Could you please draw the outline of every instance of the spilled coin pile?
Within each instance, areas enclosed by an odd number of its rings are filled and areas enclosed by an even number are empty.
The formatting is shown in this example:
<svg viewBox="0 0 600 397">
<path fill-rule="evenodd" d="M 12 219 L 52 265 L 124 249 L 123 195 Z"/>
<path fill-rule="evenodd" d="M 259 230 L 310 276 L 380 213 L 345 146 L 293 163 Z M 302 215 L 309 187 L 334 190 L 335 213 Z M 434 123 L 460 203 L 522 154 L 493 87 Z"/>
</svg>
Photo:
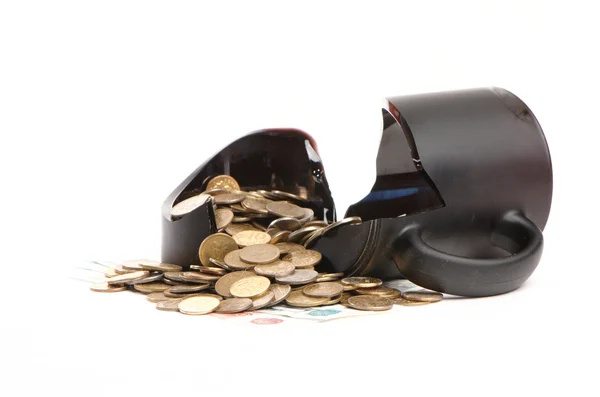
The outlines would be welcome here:
<svg viewBox="0 0 600 397">
<path fill-rule="evenodd" d="M 361 218 L 351 217 L 329 224 L 322 220 L 316 220 L 312 209 L 301 206 L 309 202 L 305 197 L 277 190 L 241 191 L 238 182 L 229 175 L 220 175 L 210 180 L 205 190 L 175 204 L 171 211 L 172 218 L 182 217 L 208 202 L 213 204 L 217 232 L 208 236 L 200 245 L 198 255 L 200 264 L 191 265 L 189 271 L 184 271 L 182 266 L 150 260 L 129 260 L 108 269 L 105 274 L 106 282 L 92 285 L 91 290 L 99 292 L 114 292 L 132 290 L 147 295 L 147 300 L 156 303 L 157 309 L 196 315 L 212 313 L 234 313 L 271 307 L 282 303 L 297 307 L 311 307 L 341 304 L 357 310 L 380 311 L 391 309 L 394 304 L 406 306 L 421 305 L 441 301 L 443 294 L 426 290 L 402 292 L 382 285 L 382 280 L 370 277 L 344 277 L 344 273 L 320 273 L 315 270 L 322 258 L 319 252 L 309 249 L 316 240 L 335 228 L 345 224 L 361 223 Z"/>
</svg>

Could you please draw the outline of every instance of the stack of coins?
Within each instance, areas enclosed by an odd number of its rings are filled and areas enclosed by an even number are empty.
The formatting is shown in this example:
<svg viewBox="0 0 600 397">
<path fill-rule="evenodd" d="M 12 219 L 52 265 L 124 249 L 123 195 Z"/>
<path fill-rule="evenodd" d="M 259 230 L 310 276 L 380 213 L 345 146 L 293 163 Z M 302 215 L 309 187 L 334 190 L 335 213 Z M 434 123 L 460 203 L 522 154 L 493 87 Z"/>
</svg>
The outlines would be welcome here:
<svg viewBox="0 0 600 397">
<path fill-rule="evenodd" d="M 382 280 L 368 277 L 344 277 L 343 273 L 318 273 L 316 269 L 322 257 L 320 253 L 309 248 L 316 240 L 335 228 L 345 224 L 361 223 L 360 217 L 352 217 L 330 224 L 322 220 L 316 220 L 312 209 L 301 206 L 310 203 L 305 197 L 276 190 L 241 191 L 238 182 L 229 175 L 220 175 L 210 180 L 205 190 L 174 204 L 171 213 L 173 217 L 181 217 L 209 201 L 213 203 L 217 232 L 208 236 L 199 246 L 199 264 L 190 266 L 190 271 L 184 271 L 182 266 L 150 260 L 134 260 L 126 261 L 106 272 L 107 282 L 92 285 L 92 291 L 113 292 L 132 290 L 147 295 L 148 300 L 155 303 L 158 310 L 178 311 L 185 314 L 232 313 L 271 307 L 282 303 L 298 307 L 326 306 L 340 303 L 353 309 L 379 311 L 391 309 L 394 304 L 408 306 L 432 303 L 442 299 L 442 294 L 429 291 L 411 291 L 403 294 L 398 290 L 381 286 Z"/>
</svg>

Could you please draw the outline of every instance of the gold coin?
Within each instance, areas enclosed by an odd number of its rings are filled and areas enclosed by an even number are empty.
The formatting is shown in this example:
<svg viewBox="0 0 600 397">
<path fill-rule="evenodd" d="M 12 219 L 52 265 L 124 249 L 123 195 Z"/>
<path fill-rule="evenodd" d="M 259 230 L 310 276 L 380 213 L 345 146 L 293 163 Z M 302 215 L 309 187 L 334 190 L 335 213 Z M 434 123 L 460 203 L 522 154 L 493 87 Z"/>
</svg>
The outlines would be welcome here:
<svg viewBox="0 0 600 397">
<path fill-rule="evenodd" d="M 274 292 L 267 290 L 262 294 L 258 296 L 252 298 L 252 305 L 251 310 L 257 310 L 265 307 L 273 302 L 274 298 Z"/>
<path fill-rule="evenodd" d="M 269 291 L 273 292 L 274 296 L 273 300 L 267 306 L 270 307 L 274 306 L 280 303 L 287 298 L 287 296 L 291 293 L 292 289 L 290 285 L 274 284 L 270 284 Z"/>
<path fill-rule="evenodd" d="M 353 286 L 357 288 L 368 288 L 380 286 L 382 284 L 382 280 L 377 278 L 369 277 L 348 277 L 342 279 L 341 282 L 344 285 Z"/>
<path fill-rule="evenodd" d="M 312 250 L 301 251 L 293 252 L 283 257 L 283 261 L 287 261 L 292 263 L 297 268 L 306 268 L 310 267 L 315 266 L 320 262 L 322 258 L 322 254 L 320 252 Z"/>
<path fill-rule="evenodd" d="M 185 272 L 165 272 L 163 276 L 164 276 L 165 280 L 169 280 L 181 282 L 185 282 L 184 276 Z"/>
<path fill-rule="evenodd" d="M 324 306 L 329 305 L 333 305 L 341 302 L 342 296 L 342 294 L 339 294 L 339 295 L 332 297 L 327 302 L 322 305 Z"/>
<path fill-rule="evenodd" d="M 295 243 L 288 242 L 284 242 L 282 243 L 276 243 L 275 246 L 279 248 L 280 252 L 281 255 L 288 254 L 293 252 L 302 251 L 306 250 L 303 246 Z"/>
<path fill-rule="evenodd" d="M 243 223 L 230 223 L 225 229 L 225 231 L 229 234 L 233 236 L 238 233 L 244 231 L 260 231 L 252 225 L 251 224 Z"/>
<path fill-rule="evenodd" d="M 133 281 L 140 280 L 146 278 L 150 275 L 149 271 L 135 271 L 135 272 L 123 274 L 113 277 L 107 280 L 107 283 L 111 285 L 118 284 L 122 284 L 129 283 Z"/>
<path fill-rule="evenodd" d="M 184 272 L 183 275 L 183 280 L 188 282 L 201 283 L 209 283 L 216 282 L 220 277 L 221 276 L 197 272 Z"/>
<path fill-rule="evenodd" d="M 160 262 L 152 260 L 144 259 L 138 259 L 134 260 L 129 260 L 122 262 L 121 266 L 126 270 L 133 271 L 135 271 L 146 270 L 141 267 L 142 264 L 149 265 L 155 264 L 159 264 Z"/>
<path fill-rule="evenodd" d="M 413 301 L 424 302 L 437 302 L 443 300 L 443 294 L 433 291 L 420 290 L 416 291 L 407 291 L 402 293 L 402 298 Z"/>
<path fill-rule="evenodd" d="M 127 286 L 111 285 L 105 282 L 100 282 L 102 283 L 96 283 L 91 285 L 90 288 L 92 291 L 99 292 L 118 292 L 122 291 L 127 290 Z"/>
<path fill-rule="evenodd" d="M 252 269 L 255 265 L 251 263 L 248 263 L 240 259 L 240 254 L 241 250 L 234 250 L 227 254 L 224 259 L 225 264 L 230 268 L 236 270 Z"/>
<path fill-rule="evenodd" d="M 211 293 L 199 292 L 201 293 L 195 293 L 187 295 L 186 296 L 186 297 L 199 296 L 203 296 L 212 297 L 218 299 L 219 301 L 223 300 L 223 297 L 219 295 Z"/>
<path fill-rule="evenodd" d="M 233 220 L 234 214 L 230 209 L 224 208 L 219 208 L 214 212 L 217 231 L 225 228 L 229 226 Z"/>
<path fill-rule="evenodd" d="M 318 274 L 315 270 L 297 269 L 292 274 L 285 276 L 280 277 L 276 277 L 276 281 L 283 284 L 297 285 L 306 284 L 313 282 L 317 278 Z"/>
<path fill-rule="evenodd" d="M 314 220 L 306 223 L 304 226 L 313 226 L 324 227 L 328 226 L 328 223 L 322 220 Z"/>
<path fill-rule="evenodd" d="M 312 209 L 308 208 L 303 208 L 304 214 L 304 216 L 299 219 L 300 221 L 303 225 L 314 219 L 314 212 Z"/>
<path fill-rule="evenodd" d="M 294 204 L 284 201 L 274 201 L 267 204 L 266 207 L 269 213 L 273 214 L 279 217 L 301 218 L 306 215 L 304 209 Z"/>
<path fill-rule="evenodd" d="M 341 284 L 334 282 L 322 282 L 320 283 L 313 284 L 304 287 L 303 292 L 306 295 L 314 297 L 324 297 L 331 298 L 343 294 L 343 287 Z"/>
<path fill-rule="evenodd" d="M 393 298 L 401 295 L 400 291 L 396 290 L 397 289 L 381 286 L 376 287 L 368 288 L 360 288 L 356 289 L 356 293 L 364 295 L 374 295 L 381 296 L 389 298 Z"/>
<path fill-rule="evenodd" d="M 182 216 L 191 212 L 198 208 L 204 204 L 211 199 L 210 195 L 202 193 L 198 195 L 191 197 L 181 201 L 174 205 L 171 209 L 171 215 L 177 217 Z"/>
<path fill-rule="evenodd" d="M 178 306 L 179 302 L 183 299 L 179 298 L 181 299 L 172 299 L 164 301 L 161 301 L 156 303 L 156 307 L 158 310 L 165 311 L 179 311 Z"/>
<path fill-rule="evenodd" d="M 273 190 L 272 192 L 271 190 L 271 194 L 276 196 L 284 200 L 289 199 L 305 204 L 309 203 L 311 202 L 307 199 L 303 197 L 290 193 L 282 191 L 277 190 Z"/>
<path fill-rule="evenodd" d="M 343 287 L 345 292 L 351 291 L 355 291 L 358 287 L 355 285 L 347 285 L 342 283 Z"/>
<path fill-rule="evenodd" d="M 266 206 L 272 201 L 264 198 L 259 198 L 250 196 L 246 196 L 241 203 L 242 207 L 250 211 L 258 213 L 269 214 Z"/>
<path fill-rule="evenodd" d="M 302 225 L 298 219 L 289 217 L 284 217 L 273 220 L 269 225 L 268 228 L 271 229 L 286 230 L 291 232 L 300 229 Z"/>
<path fill-rule="evenodd" d="M 220 175 L 213 178 L 209 181 L 205 190 L 222 189 L 229 191 L 229 192 L 234 191 L 239 191 L 240 187 L 238 183 L 235 179 L 228 175 Z"/>
<path fill-rule="evenodd" d="M 212 258 L 222 261 L 226 254 L 234 250 L 238 249 L 237 243 L 235 241 L 231 236 L 221 233 L 214 233 L 216 234 L 209 235 L 201 244 L 199 248 L 199 257 L 201 262 L 205 267 L 210 265 L 209 259 Z"/>
<path fill-rule="evenodd" d="M 238 313 L 247 310 L 252 307 L 252 299 L 246 298 L 229 298 L 231 299 L 222 300 L 219 305 L 215 310 L 215 313 Z"/>
<path fill-rule="evenodd" d="M 355 225 L 362 223 L 362 221 L 360 217 L 356 216 L 352 217 L 349 217 L 333 223 L 322 229 L 321 234 L 321 236 L 323 236 L 327 233 L 334 229 L 344 225 L 350 224 Z"/>
<path fill-rule="evenodd" d="M 162 292 L 153 292 L 147 295 L 146 294 L 146 299 L 151 302 L 156 303 L 162 301 L 166 301 L 172 299 L 168 297 Z"/>
<path fill-rule="evenodd" d="M 290 231 L 281 230 L 271 235 L 272 237 L 270 243 L 270 244 L 274 244 L 282 242 L 286 242 L 288 238 L 291 233 Z"/>
<path fill-rule="evenodd" d="M 168 272 L 175 272 L 182 271 L 182 266 L 166 263 L 141 263 L 140 266 L 143 270 L 157 271 Z"/>
<path fill-rule="evenodd" d="M 178 305 L 179 311 L 182 313 L 190 315 L 201 315 L 210 313 L 218 307 L 220 303 L 219 299 L 209 296 L 193 296 L 181 300 Z"/>
<path fill-rule="evenodd" d="M 292 263 L 283 261 L 277 260 L 271 263 L 255 265 L 254 270 L 257 275 L 271 277 L 279 277 L 289 275 L 295 271 L 295 267 Z"/>
<path fill-rule="evenodd" d="M 136 290 L 142 293 L 162 292 L 164 291 L 171 287 L 171 285 L 165 284 L 167 283 L 158 282 L 156 283 L 136 284 L 132 287 Z"/>
<path fill-rule="evenodd" d="M 115 268 L 115 272 L 118 274 L 123 274 L 130 273 L 136 270 L 132 270 L 124 268 L 123 264 L 118 264 Z M 138 265 L 138 269 L 137 270 L 142 270 Z M 137 267 L 137 264 L 136 265 Z"/>
<path fill-rule="evenodd" d="M 162 280 L 163 278 L 163 273 L 157 272 L 152 272 L 149 276 L 141 279 L 137 279 L 129 282 L 128 284 L 135 285 L 135 284 L 139 284 L 150 283 Z"/>
<path fill-rule="evenodd" d="M 215 204 L 220 205 L 227 205 L 234 204 L 242 202 L 245 198 L 245 194 L 235 193 L 227 193 L 223 194 L 220 194 L 216 196 L 213 197 Z"/>
<path fill-rule="evenodd" d="M 288 241 L 297 243 L 301 241 L 303 238 L 311 233 L 315 232 L 320 230 L 321 228 L 317 226 L 306 226 L 308 227 L 303 227 L 291 233 L 288 237 Z"/>
<path fill-rule="evenodd" d="M 427 305 L 432 303 L 434 302 L 417 301 L 413 301 L 403 298 L 401 297 L 403 296 L 399 296 L 392 299 L 395 305 L 396 304 L 402 306 L 416 306 Z"/>
<path fill-rule="evenodd" d="M 239 251 L 239 256 L 241 260 L 247 263 L 258 264 L 264 264 L 272 262 L 279 258 L 280 254 L 279 248 L 273 245 L 269 244 L 257 244 L 255 245 L 251 245 L 244 248 Z"/>
<path fill-rule="evenodd" d="M 202 193 L 207 194 L 212 196 L 215 196 L 221 194 L 228 193 L 229 191 L 224 189 L 216 188 L 215 189 L 207 190 Z"/>
<path fill-rule="evenodd" d="M 104 274 L 106 275 L 104 276 L 108 278 L 113 277 L 117 275 L 121 273 L 117 273 L 116 268 L 112 268 L 112 267 L 106 270 Z"/>
<path fill-rule="evenodd" d="M 232 284 L 230 288 L 230 294 L 234 296 L 234 297 L 245 298 L 255 297 L 262 294 L 267 291 L 270 285 L 269 279 L 263 276 L 252 276 L 250 277 L 246 277 L 239 280 Z"/>
<path fill-rule="evenodd" d="M 227 274 L 223 276 L 216 282 L 215 287 L 216 292 L 220 295 L 227 298 L 232 297 L 230 290 L 232 284 L 241 279 L 247 277 L 256 276 L 255 273 L 248 271 L 235 271 Z"/>
<path fill-rule="evenodd" d="M 198 270 L 202 273 L 221 276 L 227 274 L 227 270 L 224 269 L 219 267 L 213 267 L 199 266 L 194 270 Z"/>
<path fill-rule="evenodd" d="M 220 261 L 216 259 L 212 258 L 209 259 L 210 263 L 221 268 L 229 271 L 235 269 L 230 268 L 224 261 Z"/>
<path fill-rule="evenodd" d="M 298 290 L 296 291 L 292 291 L 285 300 L 288 305 L 300 307 L 312 307 L 321 305 L 330 300 L 326 297 L 312 297 L 304 294 L 302 290 Z"/>
<path fill-rule="evenodd" d="M 344 292 L 341 296 L 341 298 L 340 303 L 345 306 L 348 306 L 348 302 L 347 302 L 350 297 L 353 296 L 350 292 Z"/>
<path fill-rule="evenodd" d="M 259 244 L 266 244 L 270 242 L 271 236 L 265 232 L 259 231 L 254 231 L 248 230 L 244 231 L 234 234 L 233 238 L 238 245 L 244 247 Z"/>
<path fill-rule="evenodd" d="M 165 295 L 167 295 L 167 292 L 171 294 L 185 294 L 202 291 L 203 290 L 208 288 L 211 286 L 208 284 L 202 284 L 200 285 L 186 285 L 172 286 L 168 289 L 164 291 Z"/>
<path fill-rule="evenodd" d="M 393 301 L 387 298 L 378 296 L 370 295 L 359 295 L 348 298 L 347 303 L 349 307 L 360 310 L 373 311 L 381 311 L 390 310 L 393 306 Z"/>
<path fill-rule="evenodd" d="M 232 223 L 243 223 L 252 221 L 252 218 L 245 216 L 234 216 Z"/>
</svg>

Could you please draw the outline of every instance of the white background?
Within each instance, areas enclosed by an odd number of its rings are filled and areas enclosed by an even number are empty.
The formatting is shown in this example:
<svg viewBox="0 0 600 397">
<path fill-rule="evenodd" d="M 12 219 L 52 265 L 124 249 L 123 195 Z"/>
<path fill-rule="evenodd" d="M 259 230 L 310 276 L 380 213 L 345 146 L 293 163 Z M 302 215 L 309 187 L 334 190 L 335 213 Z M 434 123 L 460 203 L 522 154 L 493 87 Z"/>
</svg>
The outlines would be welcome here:
<svg viewBox="0 0 600 397">
<path fill-rule="evenodd" d="M 0 395 L 34 395 L 222 395 L 432 395 L 598 395 L 598 231 L 598 168 L 599 14 L 594 1 L 486 1 L 298 2 L 104 1 L 0 1 L 0 123 L 3 287 L 0 320 Z M 66 279 L 71 269 L 89 259 L 158 258 L 160 247 L 160 207 L 164 199 L 193 169 L 231 140 L 253 130 L 268 127 L 297 127 L 315 136 L 339 209 L 359 199 L 373 181 L 375 169 L 365 169 L 356 154 L 363 150 L 374 160 L 379 138 L 379 108 L 385 96 L 495 85 L 513 91 L 531 107 L 546 132 L 554 164 L 555 188 L 552 212 L 545 234 L 545 252 L 537 271 L 521 290 L 503 296 L 472 300 L 448 300 L 439 304 L 323 324 L 285 322 L 276 326 L 241 325 L 208 317 L 190 317 L 157 311 L 141 297 L 124 294 L 105 295 L 88 292 L 86 284 Z"/>
</svg>

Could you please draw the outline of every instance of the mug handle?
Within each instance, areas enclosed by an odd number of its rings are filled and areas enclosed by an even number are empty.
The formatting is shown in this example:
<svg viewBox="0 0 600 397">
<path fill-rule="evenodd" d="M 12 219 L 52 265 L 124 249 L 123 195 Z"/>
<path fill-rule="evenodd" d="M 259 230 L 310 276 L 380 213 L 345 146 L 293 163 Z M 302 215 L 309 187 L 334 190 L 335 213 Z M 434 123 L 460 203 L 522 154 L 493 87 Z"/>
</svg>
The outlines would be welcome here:
<svg viewBox="0 0 600 397">
<path fill-rule="evenodd" d="M 516 252 L 507 257 L 486 259 L 481 259 L 458 256 L 443 252 L 432 247 L 422 239 L 422 227 L 416 223 L 404 229 L 395 241 L 393 258 L 400 272 L 409 280 L 425 288 L 449 294 L 473 297 L 490 296 L 504 293 L 514 290 L 526 281 L 536 268 L 543 250 L 543 235 L 539 228 L 523 214 L 516 212 L 508 212 L 496 223 L 491 238 L 493 243 L 500 237 L 508 238 L 516 248 L 511 250 Z"/>
</svg>

